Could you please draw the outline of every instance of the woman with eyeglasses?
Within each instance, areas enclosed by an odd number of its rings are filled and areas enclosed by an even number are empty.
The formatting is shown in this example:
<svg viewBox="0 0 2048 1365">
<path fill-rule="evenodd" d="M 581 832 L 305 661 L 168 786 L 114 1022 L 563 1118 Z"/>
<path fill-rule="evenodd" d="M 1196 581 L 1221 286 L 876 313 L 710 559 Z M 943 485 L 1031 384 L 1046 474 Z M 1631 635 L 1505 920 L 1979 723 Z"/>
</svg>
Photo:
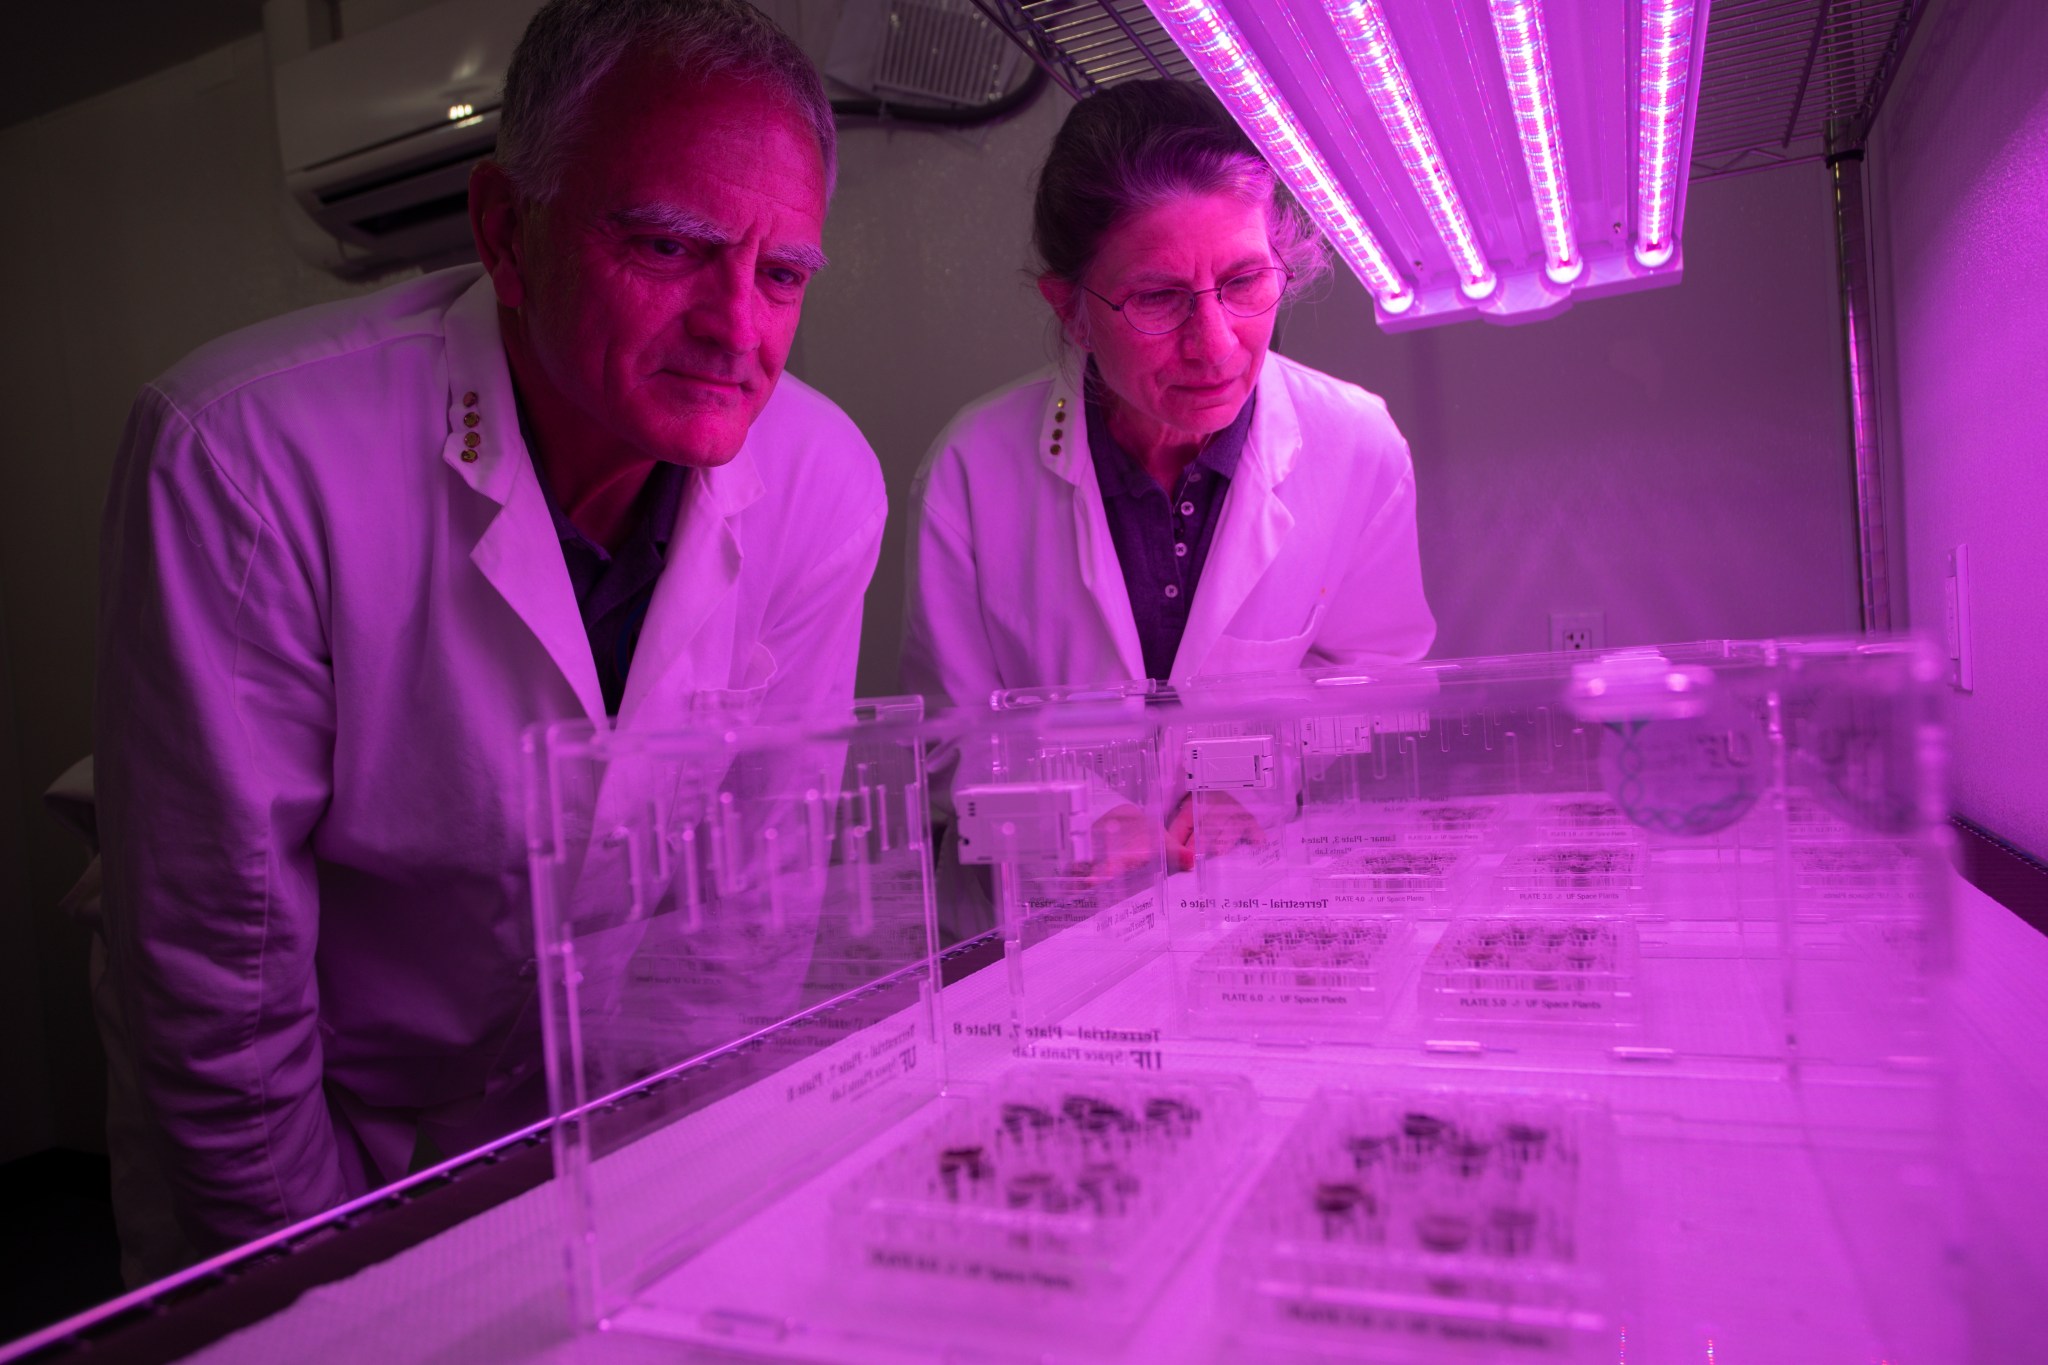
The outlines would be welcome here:
<svg viewBox="0 0 2048 1365">
<path fill-rule="evenodd" d="M 1317 663 L 1362 664 L 1419 659 L 1435 636 L 1419 573 L 1413 474 L 1407 445 L 1377 396 L 1270 352 L 1278 305 L 1329 269 L 1320 239 L 1244 134 L 1207 90 L 1167 80 L 1124 83 L 1080 101 L 1065 120 L 1039 177 L 1034 214 L 1039 289 L 1059 322 L 1061 363 L 969 405 L 940 436 L 914 482 L 903 684 L 937 705 L 982 706 L 996 689 L 1260 672 Z"/>
</svg>

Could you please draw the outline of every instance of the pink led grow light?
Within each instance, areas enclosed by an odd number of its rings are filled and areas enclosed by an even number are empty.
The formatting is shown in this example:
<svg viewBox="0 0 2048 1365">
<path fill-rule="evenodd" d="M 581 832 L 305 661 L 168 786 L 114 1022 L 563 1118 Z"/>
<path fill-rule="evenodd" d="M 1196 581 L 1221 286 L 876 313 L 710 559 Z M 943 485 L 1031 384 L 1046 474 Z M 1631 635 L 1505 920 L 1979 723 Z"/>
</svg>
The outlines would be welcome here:
<svg viewBox="0 0 2048 1365">
<path fill-rule="evenodd" d="M 1529 175 L 1546 256 L 1546 274 L 1554 283 L 1567 284 L 1579 277 L 1585 267 L 1574 234 L 1569 190 L 1539 0 L 1489 0 L 1490 11 L 1509 87 L 1524 163 Z"/>
<path fill-rule="evenodd" d="M 1324 0 L 1324 5 L 1377 112 L 1460 275 L 1462 288 L 1468 297 L 1480 298 L 1492 293 L 1497 281 L 1454 183 L 1377 0 Z"/>
<path fill-rule="evenodd" d="M 1645 267 L 1654 268 L 1669 262 L 1675 249 L 1675 222 L 1680 154 L 1685 122 L 1694 30 L 1695 0 L 1642 0 L 1638 92 L 1638 153 L 1636 259 Z"/>
<path fill-rule="evenodd" d="M 1307 138 L 1291 110 L 1230 18 L 1208 0 L 1146 0 L 1147 6 L 1266 155 L 1269 162 L 1386 312 L 1400 314 L 1414 305 L 1415 295 Z"/>
</svg>

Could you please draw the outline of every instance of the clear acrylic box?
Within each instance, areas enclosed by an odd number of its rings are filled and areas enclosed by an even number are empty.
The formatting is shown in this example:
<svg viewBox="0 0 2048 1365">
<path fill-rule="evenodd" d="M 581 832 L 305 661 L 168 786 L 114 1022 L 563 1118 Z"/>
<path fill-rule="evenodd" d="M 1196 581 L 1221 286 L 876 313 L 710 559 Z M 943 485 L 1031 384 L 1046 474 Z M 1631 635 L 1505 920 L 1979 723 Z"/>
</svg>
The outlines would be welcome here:
<svg viewBox="0 0 2048 1365">
<path fill-rule="evenodd" d="M 1226 1236 L 1222 1276 L 1238 1322 L 1232 1344 L 1239 1359 L 1400 1362 L 1482 1358 L 1611 1361 L 1626 1310 L 1605 1202 L 1614 1183 L 1611 1124 L 1603 1107 L 1580 1096 L 1480 1091 L 1359 1092 L 1327 1088 L 1316 1095 L 1290 1130 Z"/>
<path fill-rule="evenodd" d="M 532 736 L 528 809 L 569 1261 L 581 1321 L 755 1358 L 828 1361 L 1275 1359 L 1623 1359 L 1729 1358 L 1857 1362 L 1961 1357 L 1942 1015 L 1949 962 L 1936 671 L 1917 646 L 1842 642 L 1713 642 L 1597 656 L 1451 661 L 1370 673 L 1336 669 L 1193 685 L 1038 690 L 941 717 L 884 702 L 823 719 L 706 714 L 672 735 L 615 737 L 566 726 Z M 1489 1153 L 1389 1168 L 1384 1188 L 1329 1166 L 1332 1123 L 1397 1132 L 1414 1111 Z M 933 811 L 996 927 L 945 953 Z M 1557 1135 L 1541 1209 L 1517 1202 L 1506 1164 L 1522 1129 Z M 1204 1113 L 1199 1140 L 1146 1127 L 1156 1099 Z"/>
<path fill-rule="evenodd" d="M 951 789 L 962 866 L 990 868 L 998 925 L 1011 990 L 1011 1035 L 1024 1049 L 1041 1043 L 1058 1057 L 1069 1041 L 1061 1021 L 1163 951 L 1171 937 L 1165 891 L 1168 843 L 1156 728 L 1146 710 L 1150 684 L 1128 696 L 1093 691 L 1083 695 L 1012 694 L 962 746 Z"/>
<path fill-rule="evenodd" d="M 1643 900 L 1643 873 L 1648 860 L 1646 851 L 1635 845 L 1618 841 L 1606 843 L 1544 843 L 1515 850 L 1503 859 L 1496 881 L 1498 906 L 1533 910 L 1622 908 Z"/>
<path fill-rule="evenodd" d="M 921 702 L 899 699 L 862 703 L 845 715 L 798 717 L 712 709 L 676 733 L 601 732 L 584 723 L 538 727 L 526 735 L 527 813 L 544 1028 L 573 1301 L 578 1319 L 690 1337 L 746 1320 L 750 1307 L 719 1296 L 717 1245 L 748 1218 L 861 1142 L 930 1103 L 943 1086 L 935 1016 L 934 917 Z"/>
<path fill-rule="evenodd" d="M 1640 1022 L 1638 933 L 1632 921 L 1616 918 L 1503 915 L 1470 916 L 1453 921 L 1430 951 L 1419 988 L 1424 1015 L 1433 1020 L 1494 1026 L 1625 1025 Z"/>
<path fill-rule="evenodd" d="M 1254 1092 L 1244 1077 L 1188 1075 L 1146 1077 L 1074 1068 L 1027 1066 L 1008 1072 L 983 1098 L 951 1107 L 841 1188 L 833 1203 L 834 1234 L 843 1268 L 876 1296 L 928 1307 L 942 1300 L 948 1312 L 1088 1318 L 1114 1331 L 1139 1314 L 1175 1263 L 1172 1251 L 1190 1242 L 1216 1183 L 1241 1162 L 1252 1133 Z"/>
<path fill-rule="evenodd" d="M 1316 916 L 1261 915 L 1236 922 L 1216 945 L 1199 954 L 1188 969 L 1186 991 L 1190 1033 L 1252 1038 L 1258 1041 L 1307 1041 L 1348 1038 L 1380 1020 L 1391 1007 L 1410 926 L 1404 919 L 1389 915 L 1329 914 Z"/>
<path fill-rule="evenodd" d="M 1458 901 L 1474 862 L 1468 855 L 1450 848 L 1371 847 L 1338 856 L 1311 872 L 1311 884 L 1318 893 L 1327 895 L 1333 908 L 1357 910 L 1404 910 L 1445 913 Z"/>
</svg>

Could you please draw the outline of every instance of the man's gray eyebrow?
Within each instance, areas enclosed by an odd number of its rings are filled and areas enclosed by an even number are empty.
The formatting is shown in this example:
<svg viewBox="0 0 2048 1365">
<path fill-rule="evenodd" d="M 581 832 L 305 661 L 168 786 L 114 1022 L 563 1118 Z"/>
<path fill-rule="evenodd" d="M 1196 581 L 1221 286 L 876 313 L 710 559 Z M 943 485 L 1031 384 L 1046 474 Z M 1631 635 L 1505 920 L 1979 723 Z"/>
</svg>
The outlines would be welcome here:
<svg viewBox="0 0 2048 1365">
<path fill-rule="evenodd" d="M 713 247 L 731 246 L 737 239 L 731 233 L 703 218 L 670 204 L 650 203 L 614 211 L 606 217 L 614 227 L 627 231 L 658 231 Z M 797 267 L 814 274 L 826 268 L 829 260 L 821 249 L 804 244 L 770 248 L 762 253 L 762 260 L 770 264 Z"/>
<path fill-rule="evenodd" d="M 800 267 L 812 275 L 826 269 L 829 262 L 825 254 L 821 249 L 804 244 L 769 248 L 762 253 L 762 260 L 770 264 Z"/>
<path fill-rule="evenodd" d="M 634 206 L 612 212 L 606 218 L 613 226 L 627 230 L 654 230 L 714 246 L 730 245 L 734 239 L 731 234 L 705 219 L 669 204 L 654 203 Z"/>
</svg>

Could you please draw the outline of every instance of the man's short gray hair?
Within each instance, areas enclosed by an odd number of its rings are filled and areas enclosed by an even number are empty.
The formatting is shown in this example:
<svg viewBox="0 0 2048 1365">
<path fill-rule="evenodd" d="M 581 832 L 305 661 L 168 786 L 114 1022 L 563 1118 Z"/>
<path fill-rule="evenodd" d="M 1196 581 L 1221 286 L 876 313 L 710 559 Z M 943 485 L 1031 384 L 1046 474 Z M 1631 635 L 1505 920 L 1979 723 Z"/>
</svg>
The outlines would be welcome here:
<svg viewBox="0 0 2048 1365">
<path fill-rule="evenodd" d="M 763 82 L 786 99 L 815 136 L 824 161 L 828 199 L 837 180 L 836 133 L 830 104 L 816 70 L 795 42 L 747 0 L 551 0 L 534 17 L 519 42 L 507 72 L 494 159 L 524 196 L 543 203 L 555 196 L 585 119 L 590 92 L 628 52 L 647 51 L 662 54 L 683 74 L 701 80 L 725 75 Z"/>
</svg>

